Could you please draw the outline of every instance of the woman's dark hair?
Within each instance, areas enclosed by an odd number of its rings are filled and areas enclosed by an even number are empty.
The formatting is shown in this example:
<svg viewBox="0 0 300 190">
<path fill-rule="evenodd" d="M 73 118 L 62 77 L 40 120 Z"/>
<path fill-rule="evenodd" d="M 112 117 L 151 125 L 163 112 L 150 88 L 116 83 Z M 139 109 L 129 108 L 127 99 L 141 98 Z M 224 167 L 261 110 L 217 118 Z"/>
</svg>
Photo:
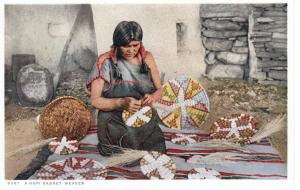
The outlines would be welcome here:
<svg viewBox="0 0 300 190">
<path fill-rule="evenodd" d="M 135 40 L 138 41 L 142 41 L 143 36 L 143 32 L 141 27 L 137 22 L 133 21 L 121 21 L 116 27 L 113 34 L 113 46 L 117 47 L 124 46 L 128 45 L 131 41 Z"/>
<path fill-rule="evenodd" d="M 143 37 L 143 32 L 141 27 L 137 22 L 133 21 L 121 21 L 116 27 L 113 34 L 113 47 L 116 47 L 117 49 L 117 57 L 120 57 L 120 52 L 118 49 L 119 47 L 128 45 L 131 41 L 135 40 L 136 41 L 142 41 Z M 148 73 L 149 68 L 148 67 L 145 62 L 143 58 L 140 70 L 141 73 Z"/>
</svg>

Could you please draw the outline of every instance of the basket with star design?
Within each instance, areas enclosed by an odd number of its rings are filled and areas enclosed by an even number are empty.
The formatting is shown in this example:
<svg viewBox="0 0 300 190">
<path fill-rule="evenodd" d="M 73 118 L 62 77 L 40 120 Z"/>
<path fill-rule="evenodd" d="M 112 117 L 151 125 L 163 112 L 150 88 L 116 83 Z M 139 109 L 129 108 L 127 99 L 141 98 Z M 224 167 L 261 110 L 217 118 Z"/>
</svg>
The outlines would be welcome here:
<svg viewBox="0 0 300 190">
<path fill-rule="evenodd" d="M 142 173 L 150 179 L 173 179 L 175 175 L 176 170 L 176 166 L 174 161 L 169 157 L 166 155 L 155 151 L 151 151 L 142 158 L 140 162 L 140 166 Z"/>
<path fill-rule="evenodd" d="M 209 113 L 209 99 L 207 94 L 205 90 L 199 82 L 199 81 L 184 76 L 180 76 L 168 81 L 168 82 L 163 85 L 163 95 L 158 104 L 162 104 L 165 109 L 159 109 L 157 110 L 160 117 L 166 126 L 170 128 L 182 129 L 187 128 L 199 128 L 203 124 L 207 117 Z"/>
<path fill-rule="evenodd" d="M 151 120 L 152 116 L 152 110 L 150 106 L 145 106 L 141 108 L 141 109 L 134 113 L 130 113 L 129 111 L 125 110 L 122 113 L 122 118 L 124 123 L 128 126 L 136 128 L 140 127 L 146 124 Z"/>
<path fill-rule="evenodd" d="M 243 144 L 249 143 L 249 139 L 257 132 L 257 128 L 256 123 L 253 118 L 252 116 L 244 114 L 234 114 L 229 117 L 223 117 L 214 122 L 210 130 L 210 136 L 214 139 L 229 139 L 233 141 L 238 143 Z"/>
<path fill-rule="evenodd" d="M 106 179 L 107 173 L 107 169 L 101 163 L 87 158 L 75 157 L 71 157 L 66 159 L 53 162 L 49 164 L 42 166 L 36 173 L 36 175 L 37 179 L 44 180 L 102 180 Z"/>
</svg>

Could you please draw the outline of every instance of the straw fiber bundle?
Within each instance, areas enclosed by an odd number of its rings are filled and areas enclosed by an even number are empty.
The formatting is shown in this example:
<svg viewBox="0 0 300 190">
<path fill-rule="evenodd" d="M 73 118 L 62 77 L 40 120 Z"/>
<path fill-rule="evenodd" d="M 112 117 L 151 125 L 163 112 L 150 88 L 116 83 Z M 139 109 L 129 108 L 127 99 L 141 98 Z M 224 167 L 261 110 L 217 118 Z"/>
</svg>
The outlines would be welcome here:
<svg viewBox="0 0 300 190">
<path fill-rule="evenodd" d="M 91 122 L 91 114 L 87 108 L 87 107 L 82 101 L 77 98 L 70 96 L 64 96 L 58 98 L 54 100 L 45 107 L 42 111 L 40 119 L 40 127 L 43 137 L 47 138 L 56 137 L 60 140 L 64 136 L 66 136 L 67 140 L 81 140 L 86 134 L 90 126 Z"/>
</svg>

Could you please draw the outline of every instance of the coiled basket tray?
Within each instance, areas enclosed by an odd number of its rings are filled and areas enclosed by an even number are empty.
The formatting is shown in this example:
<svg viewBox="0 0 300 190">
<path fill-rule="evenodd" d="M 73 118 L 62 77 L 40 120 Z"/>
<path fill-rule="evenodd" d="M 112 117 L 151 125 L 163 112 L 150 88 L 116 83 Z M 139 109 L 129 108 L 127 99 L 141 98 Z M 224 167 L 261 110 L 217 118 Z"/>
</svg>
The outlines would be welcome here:
<svg viewBox="0 0 300 190">
<path fill-rule="evenodd" d="M 48 138 L 57 137 L 59 141 L 64 135 L 69 140 L 76 140 L 80 141 L 86 134 L 91 124 L 91 112 L 87 108 L 86 104 L 79 99 L 71 96 L 63 96 L 54 100 L 47 105 L 42 111 L 40 118 L 40 129 L 42 134 L 44 138 Z"/>
</svg>

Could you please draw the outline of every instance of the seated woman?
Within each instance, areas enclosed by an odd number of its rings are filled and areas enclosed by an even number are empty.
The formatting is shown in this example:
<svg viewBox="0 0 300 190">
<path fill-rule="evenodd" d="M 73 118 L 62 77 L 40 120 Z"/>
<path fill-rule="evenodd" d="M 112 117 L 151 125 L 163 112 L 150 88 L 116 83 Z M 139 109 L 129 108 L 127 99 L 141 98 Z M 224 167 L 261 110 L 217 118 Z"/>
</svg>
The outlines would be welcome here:
<svg viewBox="0 0 300 190">
<path fill-rule="evenodd" d="M 122 147 L 143 150 L 150 150 L 165 153 L 166 149 L 164 137 L 162 132 L 158 124 L 160 120 L 155 110 L 152 109 L 153 115 L 150 122 L 138 128 L 129 127 L 122 121 L 122 111 L 125 109 L 132 113 L 137 111 L 144 106 L 150 105 L 161 98 L 162 94 L 162 87 L 158 70 L 154 59 L 151 53 L 146 51 L 142 43 L 143 34 L 141 26 L 137 22 L 131 21 L 122 21 L 117 25 L 113 34 L 113 44 L 111 50 L 99 56 L 98 60 L 95 64 L 91 72 L 86 86 L 91 88 L 91 104 L 97 109 L 99 109 L 98 118 L 98 138 L 99 140 L 98 149 L 101 155 L 108 156 L 115 152 L 113 147 L 108 145 L 114 145 Z"/>
</svg>

